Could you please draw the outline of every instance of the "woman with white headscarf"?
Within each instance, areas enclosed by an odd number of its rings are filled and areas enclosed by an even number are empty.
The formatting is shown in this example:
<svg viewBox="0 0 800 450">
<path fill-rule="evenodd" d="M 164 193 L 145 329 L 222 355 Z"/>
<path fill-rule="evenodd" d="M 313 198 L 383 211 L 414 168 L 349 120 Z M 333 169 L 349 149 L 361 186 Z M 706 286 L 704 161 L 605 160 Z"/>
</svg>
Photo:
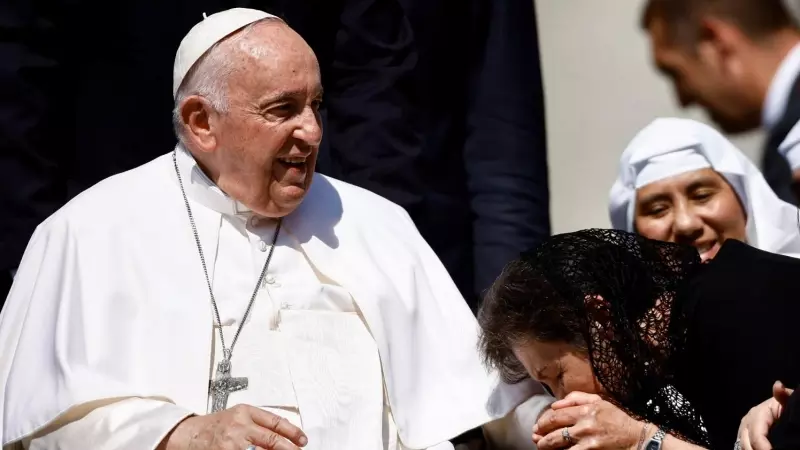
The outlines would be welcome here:
<svg viewBox="0 0 800 450">
<path fill-rule="evenodd" d="M 688 119 L 664 118 L 656 120 L 637 134 L 621 156 L 619 175 L 611 190 L 609 212 L 613 228 L 636 232 L 651 239 L 691 244 L 698 248 L 703 260 L 713 258 L 726 238 L 733 238 L 765 251 L 800 257 L 800 232 L 798 228 L 798 210 L 775 195 L 753 163 L 720 133 L 707 125 Z"/>
</svg>

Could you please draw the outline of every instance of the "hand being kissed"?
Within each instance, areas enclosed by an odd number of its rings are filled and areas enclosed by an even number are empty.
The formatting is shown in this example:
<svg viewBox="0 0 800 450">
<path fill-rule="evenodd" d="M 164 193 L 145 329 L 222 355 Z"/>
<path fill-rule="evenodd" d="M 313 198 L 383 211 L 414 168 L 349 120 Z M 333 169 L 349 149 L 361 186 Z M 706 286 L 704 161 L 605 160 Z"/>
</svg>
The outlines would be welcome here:
<svg viewBox="0 0 800 450">
<path fill-rule="evenodd" d="M 637 449 L 645 424 L 632 418 L 619 408 L 597 395 L 580 392 L 572 392 L 563 399 L 553 403 L 550 409 L 542 414 L 533 429 L 533 440 L 539 450 L 553 450 L 567 448 L 582 450 L 587 449 Z M 564 435 L 565 428 L 568 432 L 569 440 Z"/>
</svg>

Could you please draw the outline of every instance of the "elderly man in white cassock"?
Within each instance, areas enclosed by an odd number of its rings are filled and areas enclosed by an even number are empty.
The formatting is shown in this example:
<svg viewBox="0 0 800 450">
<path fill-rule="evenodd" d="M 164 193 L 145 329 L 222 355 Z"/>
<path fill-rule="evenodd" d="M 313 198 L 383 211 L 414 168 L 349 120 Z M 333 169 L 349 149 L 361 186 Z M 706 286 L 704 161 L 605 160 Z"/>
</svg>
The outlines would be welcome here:
<svg viewBox="0 0 800 450">
<path fill-rule="evenodd" d="M 313 449 L 351 450 L 453 448 L 448 440 L 482 424 L 488 441 L 507 448 L 531 447 L 529 427 L 549 401 L 535 385 L 504 385 L 481 364 L 476 348 L 478 326 L 445 270 L 402 209 L 368 191 L 313 173 L 322 133 L 317 109 L 323 96 L 316 57 L 304 41 L 281 20 L 257 10 L 233 9 L 207 17 L 192 29 L 180 45 L 174 65 L 174 122 L 181 142 L 175 150 L 137 169 L 109 178 L 77 197 L 38 227 L 28 247 L 0 321 L 0 423 L 4 448 L 180 450 Z"/>
</svg>

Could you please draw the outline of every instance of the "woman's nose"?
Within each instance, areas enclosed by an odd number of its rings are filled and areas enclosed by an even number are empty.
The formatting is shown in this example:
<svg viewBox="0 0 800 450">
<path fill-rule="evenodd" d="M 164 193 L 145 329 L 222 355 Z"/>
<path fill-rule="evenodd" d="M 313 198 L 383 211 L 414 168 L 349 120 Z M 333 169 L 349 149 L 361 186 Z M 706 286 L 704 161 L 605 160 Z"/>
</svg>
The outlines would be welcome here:
<svg viewBox="0 0 800 450">
<path fill-rule="evenodd" d="M 689 208 L 684 207 L 675 209 L 673 229 L 677 242 L 691 243 L 698 239 L 702 236 L 703 232 L 704 223 L 701 217 Z"/>
</svg>

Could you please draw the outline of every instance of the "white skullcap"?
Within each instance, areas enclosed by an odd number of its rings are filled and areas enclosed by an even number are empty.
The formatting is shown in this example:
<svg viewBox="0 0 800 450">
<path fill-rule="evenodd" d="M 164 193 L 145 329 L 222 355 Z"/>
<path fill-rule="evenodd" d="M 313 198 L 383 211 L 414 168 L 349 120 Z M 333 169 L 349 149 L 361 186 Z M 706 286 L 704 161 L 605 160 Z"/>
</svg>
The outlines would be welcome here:
<svg viewBox="0 0 800 450">
<path fill-rule="evenodd" d="M 250 24 L 260 20 L 278 17 L 259 10 L 244 8 L 233 8 L 206 17 L 192 28 L 183 39 L 176 53 L 173 71 L 173 97 L 174 99 L 186 75 L 198 60 L 219 41 Z"/>
<path fill-rule="evenodd" d="M 800 234 L 797 229 L 797 210 L 794 206 L 780 200 L 767 184 L 762 174 L 750 160 L 718 131 L 704 124 L 692 120 L 668 118 L 656 120 L 637 134 L 623 153 L 620 161 L 619 176 L 610 192 L 609 214 L 614 228 L 635 232 L 633 223 L 637 189 L 650 183 L 683 173 L 709 167 L 725 177 L 738 196 L 747 216 L 746 237 L 748 244 L 763 250 L 797 257 L 800 252 Z"/>
<path fill-rule="evenodd" d="M 780 145 L 778 149 L 779 153 L 786 158 L 792 170 L 800 169 L 800 122 L 797 122 Z"/>
</svg>

